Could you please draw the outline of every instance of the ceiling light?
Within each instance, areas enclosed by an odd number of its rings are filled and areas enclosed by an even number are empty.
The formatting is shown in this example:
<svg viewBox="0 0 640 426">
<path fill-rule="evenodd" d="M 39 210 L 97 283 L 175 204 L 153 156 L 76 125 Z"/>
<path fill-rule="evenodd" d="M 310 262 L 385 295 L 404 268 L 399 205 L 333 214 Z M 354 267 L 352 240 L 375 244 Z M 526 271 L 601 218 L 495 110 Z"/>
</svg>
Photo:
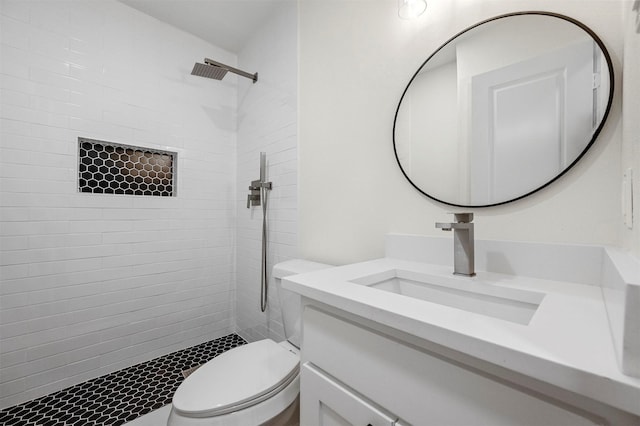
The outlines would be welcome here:
<svg viewBox="0 0 640 426">
<path fill-rule="evenodd" d="M 427 5 L 426 0 L 398 0 L 398 14 L 400 18 L 405 19 L 412 19 L 417 17 L 421 15 L 426 9 Z"/>
</svg>

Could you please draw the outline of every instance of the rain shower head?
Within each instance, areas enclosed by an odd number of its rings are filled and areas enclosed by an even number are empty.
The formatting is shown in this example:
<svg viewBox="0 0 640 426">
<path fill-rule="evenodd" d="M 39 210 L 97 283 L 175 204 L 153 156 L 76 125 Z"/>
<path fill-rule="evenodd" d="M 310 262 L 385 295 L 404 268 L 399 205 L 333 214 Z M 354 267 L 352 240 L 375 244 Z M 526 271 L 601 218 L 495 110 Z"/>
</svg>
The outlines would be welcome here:
<svg viewBox="0 0 640 426">
<path fill-rule="evenodd" d="M 217 80 L 222 80 L 228 71 L 227 69 L 216 66 L 199 63 L 195 63 L 191 74 L 194 75 Z"/>
<path fill-rule="evenodd" d="M 252 74 L 246 72 L 221 63 L 205 58 L 204 60 L 204 64 L 196 62 L 191 73 L 193 75 L 219 80 L 223 79 L 227 72 L 231 72 L 250 79 L 255 83 L 258 81 L 258 73 Z"/>
</svg>

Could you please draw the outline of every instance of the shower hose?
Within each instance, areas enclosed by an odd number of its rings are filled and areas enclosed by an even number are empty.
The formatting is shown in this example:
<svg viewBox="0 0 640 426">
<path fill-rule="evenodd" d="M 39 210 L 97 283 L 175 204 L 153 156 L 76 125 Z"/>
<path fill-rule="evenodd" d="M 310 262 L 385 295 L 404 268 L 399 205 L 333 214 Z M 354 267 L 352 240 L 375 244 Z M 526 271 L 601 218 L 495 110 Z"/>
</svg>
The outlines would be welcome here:
<svg viewBox="0 0 640 426">
<path fill-rule="evenodd" d="M 268 287 L 267 264 L 267 224 L 266 220 L 267 210 L 267 188 L 261 186 L 260 191 L 261 191 L 263 215 L 262 228 L 262 245 L 261 268 L 261 312 L 265 312 L 267 307 L 268 295 Z"/>
</svg>

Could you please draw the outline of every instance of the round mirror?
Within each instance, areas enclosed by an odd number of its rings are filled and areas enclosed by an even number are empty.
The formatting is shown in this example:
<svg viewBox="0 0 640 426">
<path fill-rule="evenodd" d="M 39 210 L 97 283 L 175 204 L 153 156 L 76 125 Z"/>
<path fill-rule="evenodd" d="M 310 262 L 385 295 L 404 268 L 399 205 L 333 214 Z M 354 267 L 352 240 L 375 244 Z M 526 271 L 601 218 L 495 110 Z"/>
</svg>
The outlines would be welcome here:
<svg viewBox="0 0 640 426">
<path fill-rule="evenodd" d="M 477 24 L 457 34 L 432 54 L 414 74 L 400 100 L 394 122 L 394 149 L 399 166 L 410 183 L 427 196 L 442 203 L 464 207 L 485 207 L 507 203 L 534 193 L 559 178 L 581 158 L 596 139 L 609 113 L 613 96 L 613 69 L 610 57 L 600 39 L 586 26 L 568 17 L 544 12 L 523 12 L 499 16 Z"/>
</svg>

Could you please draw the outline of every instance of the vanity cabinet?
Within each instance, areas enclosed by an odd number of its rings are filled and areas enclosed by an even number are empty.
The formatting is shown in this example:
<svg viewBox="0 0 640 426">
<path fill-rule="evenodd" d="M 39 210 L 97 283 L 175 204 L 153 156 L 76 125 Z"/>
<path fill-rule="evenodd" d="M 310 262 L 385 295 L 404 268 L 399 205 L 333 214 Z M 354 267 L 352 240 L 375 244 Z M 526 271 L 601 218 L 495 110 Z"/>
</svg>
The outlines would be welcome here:
<svg viewBox="0 0 640 426">
<path fill-rule="evenodd" d="M 517 426 L 566 425 L 573 426 L 607 424 L 603 419 L 564 403 L 530 391 L 524 387 L 495 377 L 473 367 L 456 361 L 376 329 L 375 322 L 307 301 L 303 315 L 303 332 L 301 390 L 301 424 L 306 426 L 365 425 L 465 425 Z"/>
</svg>

